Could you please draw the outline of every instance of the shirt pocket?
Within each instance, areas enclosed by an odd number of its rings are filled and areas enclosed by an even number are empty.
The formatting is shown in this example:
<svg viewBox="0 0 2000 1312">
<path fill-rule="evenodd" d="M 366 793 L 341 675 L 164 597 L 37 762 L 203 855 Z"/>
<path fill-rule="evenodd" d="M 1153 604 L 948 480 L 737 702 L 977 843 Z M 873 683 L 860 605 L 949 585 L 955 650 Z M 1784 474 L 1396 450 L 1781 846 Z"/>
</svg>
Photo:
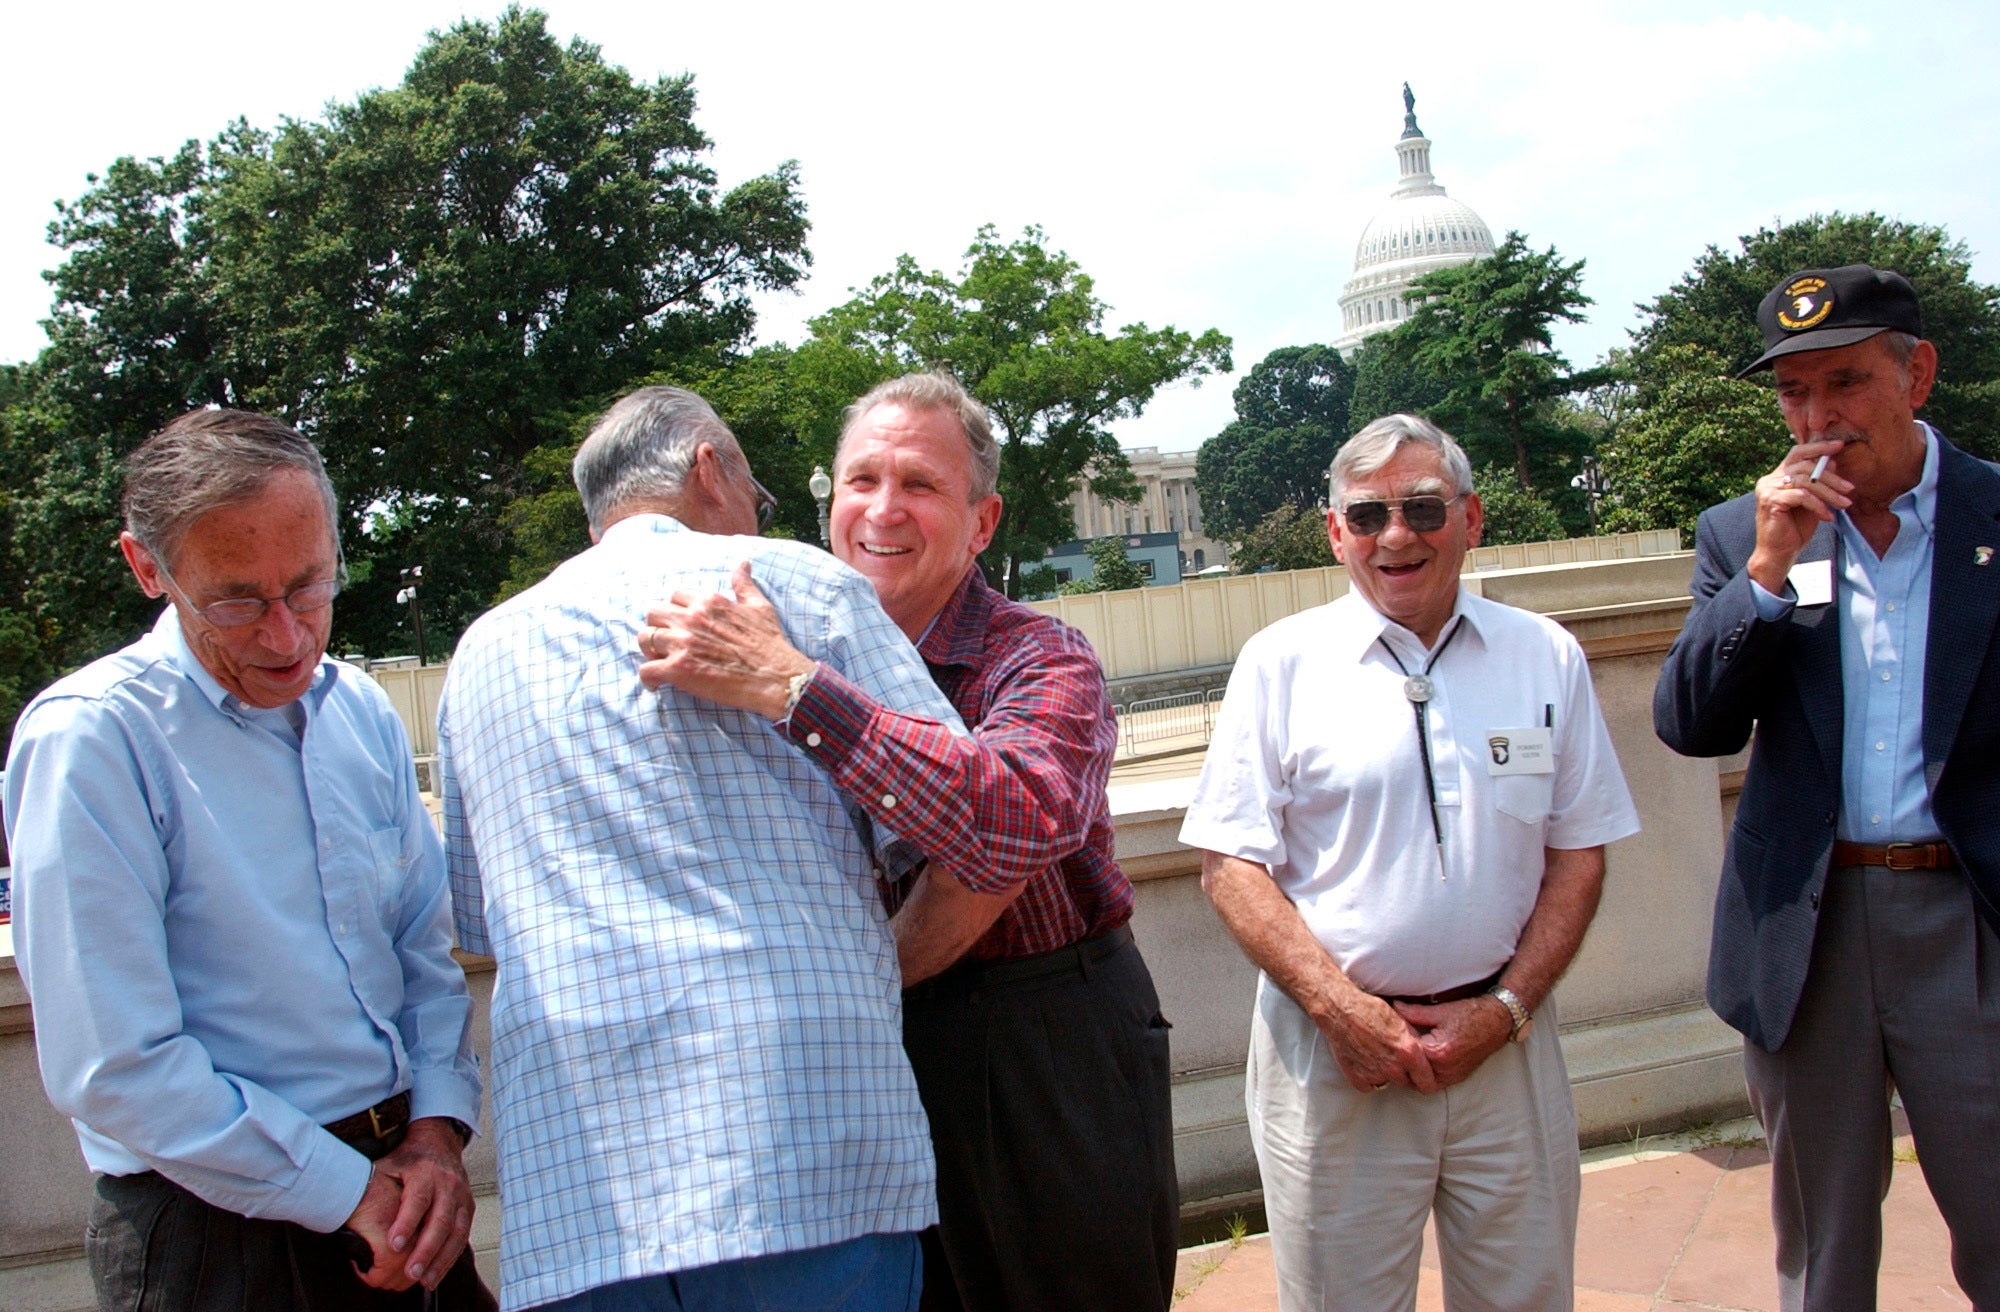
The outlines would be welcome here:
<svg viewBox="0 0 2000 1312">
<path fill-rule="evenodd" d="M 1546 821 L 1552 806 L 1554 774 L 1507 774 L 1493 778 L 1494 805 L 1503 813 L 1525 824 L 1539 827 Z"/>
<path fill-rule="evenodd" d="M 408 891 L 415 855 L 406 848 L 403 831 L 399 826 L 371 831 L 366 838 L 371 867 L 371 886 L 374 892 L 376 904 L 385 925 L 393 927 L 400 920 L 400 910 Z"/>
</svg>

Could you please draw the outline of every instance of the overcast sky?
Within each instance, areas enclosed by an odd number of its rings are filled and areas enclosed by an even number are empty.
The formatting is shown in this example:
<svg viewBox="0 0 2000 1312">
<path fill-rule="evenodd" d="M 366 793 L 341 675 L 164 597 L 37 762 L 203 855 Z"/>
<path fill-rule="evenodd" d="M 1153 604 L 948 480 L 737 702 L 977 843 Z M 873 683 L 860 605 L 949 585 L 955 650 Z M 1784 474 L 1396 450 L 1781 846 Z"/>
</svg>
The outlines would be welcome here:
<svg viewBox="0 0 2000 1312">
<path fill-rule="evenodd" d="M 1786 3 L 1750 10 L 1707 3 L 1371 4 L 1100 5 L 1091 3 L 701 4 L 549 0 L 552 29 L 591 41 L 640 79 L 693 71 L 701 126 L 725 185 L 797 158 L 812 222 L 813 275 L 801 293 L 761 301 L 761 340 L 798 340 L 805 322 L 908 254 L 952 270 L 980 224 L 1039 225 L 1095 278 L 1114 325 L 1136 322 L 1231 334 L 1240 371 L 1278 346 L 1333 340 L 1358 233 L 1395 181 L 1401 82 L 1413 84 L 1437 179 L 1492 227 L 1585 260 L 1591 320 L 1561 333 L 1557 345 L 1580 365 L 1625 342 L 1638 303 L 1669 287 L 1707 243 L 1725 245 L 1765 224 L 1838 209 L 1941 224 L 1973 249 L 1975 277 L 2000 283 L 1999 5 Z M 26 360 L 43 346 L 51 208 L 119 155 L 163 155 L 240 115 L 263 127 L 398 81 L 429 30 L 500 10 L 459 0 L 347 0 L 341 6 L 155 2 L 27 5 L 11 13 L 0 74 L 0 360 Z M 1119 433 L 1125 444 L 1191 450 L 1231 419 L 1230 378 L 1171 390 Z"/>
</svg>

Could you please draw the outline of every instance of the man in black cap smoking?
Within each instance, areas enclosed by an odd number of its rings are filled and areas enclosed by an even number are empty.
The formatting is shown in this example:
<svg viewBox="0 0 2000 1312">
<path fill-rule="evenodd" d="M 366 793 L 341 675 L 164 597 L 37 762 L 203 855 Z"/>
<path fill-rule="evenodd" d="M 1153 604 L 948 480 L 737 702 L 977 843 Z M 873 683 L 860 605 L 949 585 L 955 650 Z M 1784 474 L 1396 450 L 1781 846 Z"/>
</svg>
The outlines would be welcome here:
<svg viewBox="0 0 2000 1312">
<path fill-rule="evenodd" d="M 1799 272 L 1778 283 L 1759 308 L 1766 350 L 1743 374 L 1770 369 L 1794 445 L 1750 493 L 1704 512 L 1699 522 L 1693 608 L 1655 690 L 1656 729 L 1671 748 L 1697 757 L 1736 753 L 1757 732 L 1717 891 L 1708 985 L 1709 1004 L 1742 1034 L 1749 1094 L 1770 1145 L 1781 1301 L 1785 1309 L 1874 1309 L 1881 1244 L 1880 1208 L 1892 1174 L 1889 1090 L 1900 1093 L 1926 1179 L 1951 1232 L 1954 1274 L 1978 1310 L 2000 1309 L 2000 696 L 2000 474 L 1917 418 L 1940 367 L 1911 285 L 1897 273 L 1856 265 Z"/>
</svg>

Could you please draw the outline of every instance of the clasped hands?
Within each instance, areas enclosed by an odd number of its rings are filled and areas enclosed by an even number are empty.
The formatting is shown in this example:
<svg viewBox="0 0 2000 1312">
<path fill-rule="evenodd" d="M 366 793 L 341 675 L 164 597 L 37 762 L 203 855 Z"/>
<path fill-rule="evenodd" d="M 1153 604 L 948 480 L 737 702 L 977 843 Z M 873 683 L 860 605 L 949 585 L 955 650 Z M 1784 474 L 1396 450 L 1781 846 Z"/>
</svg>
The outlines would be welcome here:
<svg viewBox="0 0 2000 1312">
<path fill-rule="evenodd" d="M 420 1284 L 434 1291 L 460 1255 L 468 1239 L 474 1211 L 472 1192 L 462 1163 L 462 1146 L 457 1130 L 444 1118 L 429 1117 L 411 1121 L 403 1142 L 392 1153 L 373 1163 L 367 1189 L 345 1226 L 370 1244 L 375 1261 L 359 1278 L 370 1287 L 394 1291 Z"/>
<path fill-rule="evenodd" d="M 1320 1029 L 1349 1083 L 1360 1092 L 1375 1092 L 1397 1083 L 1428 1095 L 1464 1081 L 1489 1057 L 1507 1043 L 1512 1033 L 1512 1017 L 1498 1000 L 1485 995 L 1436 1005 L 1391 1002 L 1356 989 L 1334 1016 L 1318 1021 Z"/>
</svg>

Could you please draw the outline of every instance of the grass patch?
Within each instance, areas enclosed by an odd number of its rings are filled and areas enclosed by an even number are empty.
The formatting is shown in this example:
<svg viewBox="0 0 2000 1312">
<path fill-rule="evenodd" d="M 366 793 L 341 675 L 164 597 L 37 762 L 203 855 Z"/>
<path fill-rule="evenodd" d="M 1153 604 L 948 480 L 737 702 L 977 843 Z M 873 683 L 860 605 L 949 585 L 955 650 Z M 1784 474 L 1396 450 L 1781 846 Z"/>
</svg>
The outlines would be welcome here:
<svg viewBox="0 0 2000 1312">
<path fill-rule="evenodd" d="M 1227 1262 L 1229 1258 L 1245 1241 L 1249 1232 L 1249 1220 L 1243 1213 L 1233 1213 L 1226 1220 L 1226 1239 L 1219 1242 L 1212 1252 L 1192 1264 L 1188 1273 L 1188 1282 L 1173 1289 L 1173 1301 L 1177 1303 L 1192 1293 L 1210 1276 Z"/>
</svg>

